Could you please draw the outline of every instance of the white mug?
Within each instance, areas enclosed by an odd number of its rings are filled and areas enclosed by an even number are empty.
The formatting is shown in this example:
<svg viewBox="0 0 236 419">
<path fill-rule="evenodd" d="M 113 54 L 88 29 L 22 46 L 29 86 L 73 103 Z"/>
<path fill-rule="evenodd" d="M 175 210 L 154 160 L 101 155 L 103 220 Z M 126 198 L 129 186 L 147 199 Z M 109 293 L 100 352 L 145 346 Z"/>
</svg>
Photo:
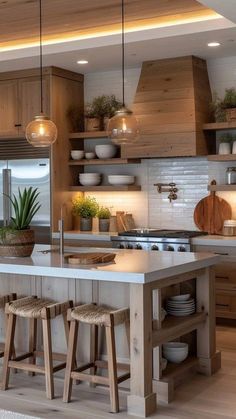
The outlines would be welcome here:
<svg viewBox="0 0 236 419">
<path fill-rule="evenodd" d="M 219 147 L 219 151 L 218 153 L 222 155 L 229 154 L 231 154 L 231 144 L 228 142 L 224 142 L 220 143 Z M 236 152 L 236 149 L 235 150 Z"/>
<path fill-rule="evenodd" d="M 234 141 L 233 144 L 232 150 L 232 154 L 236 154 L 236 141 Z"/>
</svg>

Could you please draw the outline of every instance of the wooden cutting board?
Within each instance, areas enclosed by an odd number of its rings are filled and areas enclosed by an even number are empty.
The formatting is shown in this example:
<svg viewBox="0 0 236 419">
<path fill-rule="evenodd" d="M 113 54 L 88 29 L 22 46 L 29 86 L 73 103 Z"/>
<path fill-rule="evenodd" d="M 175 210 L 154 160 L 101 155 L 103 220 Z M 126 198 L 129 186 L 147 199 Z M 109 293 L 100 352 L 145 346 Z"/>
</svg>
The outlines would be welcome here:
<svg viewBox="0 0 236 419">
<path fill-rule="evenodd" d="M 78 253 L 64 256 L 69 264 L 77 264 L 86 265 L 104 263 L 112 262 L 115 258 L 116 254 L 112 253 L 92 252 L 84 253 L 80 252 L 82 253 Z"/>
<path fill-rule="evenodd" d="M 196 225 L 201 231 L 205 231 L 209 234 L 221 234 L 222 232 L 224 221 L 228 219 L 231 219 L 232 215 L 232 211 L 231 207 L 229 203 L 223 199 L 217 196 L 216 195 L 215 191 L 211 191 L 209 196 L 200 200 L 195 208 L 194 213 L 194 221 Z M 216 185 L 216 181 L 212 181 L 210 185 Z"/>
</svg>

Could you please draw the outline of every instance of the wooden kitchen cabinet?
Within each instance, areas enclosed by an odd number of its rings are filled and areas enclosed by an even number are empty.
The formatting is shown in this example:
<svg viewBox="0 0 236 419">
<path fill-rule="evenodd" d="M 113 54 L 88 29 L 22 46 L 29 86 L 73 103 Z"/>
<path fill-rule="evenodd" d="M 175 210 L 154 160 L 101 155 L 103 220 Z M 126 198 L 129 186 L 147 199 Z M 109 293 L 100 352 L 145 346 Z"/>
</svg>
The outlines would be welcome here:
<svg viewBox="0 0 236 419">
<path fill-rule="evenodd" d="M 84 102 L 83 75 L 55 67 L 45 67 L 43 70 L 43 97 L 44 103 L 43 110 L 56 124 L 58 132 L 58 139 L 48 151 L 50 155 L 51 181 L 51 223 L 52 231 L 58 231 L 58 220 L 61 216 L 61 208 L 63 211 L 65 230 L 71 230 L 72 226 L 71 202 L 74 192 L 69 191 L 69 187 L 72 183 L 72 175 L 68 164 L 68 160 L 70 156 L 70 146 L 68 140 L 69 133 L 71 130 L 67 117 L 67 111 L 70 106 L 74 106 L 78 107 L 83 115 Z M 25 138 L 25 127 L 34 117 L 40 113 L 40 82 L 39 69 L 24 70 L 2 73 L 0 73 L 0 95 L 1 99 L 0 108 L 0 137 L 5 138 Z"/>
</svg>

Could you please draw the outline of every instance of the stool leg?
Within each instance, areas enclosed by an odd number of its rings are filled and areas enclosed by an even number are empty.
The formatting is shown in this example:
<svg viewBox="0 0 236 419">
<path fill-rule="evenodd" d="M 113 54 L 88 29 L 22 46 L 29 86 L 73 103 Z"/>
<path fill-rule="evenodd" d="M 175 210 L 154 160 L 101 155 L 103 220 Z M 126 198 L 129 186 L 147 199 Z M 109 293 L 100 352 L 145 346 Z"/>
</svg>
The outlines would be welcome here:
<svg viewBox="0 0 236 419">
<path fill-rule="evenodd" d="M 53 366 L 52 351 L 51 334 L 51 330 L 50 319 L 42 319 L 43 337 L 44 359 L 45 369 L 46 391 L 47 398 L 49 399 L 53 399 L 54 397 L 54 392 L 53 371 Z"/>
<path fill-rule="evenodd" d="M 37 340 L 37 319 L 35 319 L 31 318 L 30 320 L 29 318 L 29 352 L 31 352 L 35 353 L 36 350 Z M 33 356 L 29 358 L 29 363 L 35 364 L 36 362 L 36 358 L 35 354 Z M 28 375 L 33 376 L 35 376 L 35 372 L 28 372 Z"/>
<path fill-rule="evenodd" d="M 67 359 L 66 367 L 64 384 L 63 401 L 65 402 L 69 402 L 71 398 L 72 387 L 72 383 L 73 381 L 71 377 L 71 372 L 72 372 L 75 361 L 77 342 L 78 332 L 79 322 L 75 321 L 71 321 L 70 324 L 69 340 L 68 344 Z"/>
<path fill-rule="evenodd" d="M 2 379 L 2 390 L 6 390 L 8 388 L 9 380 L 10 369 L 8 366 L 9 361 L 11 358 L 12 353 L 13 349 L 15 330 L 16 321 L 16 317 L 14 314 L 10 313 L 8 317 L 7 327 L 6 336 L 5 347 L 3 364 Z"/>
<path fill-rule="evenodd" d="M 119 412 L 118 386 L 117 379 L 117 366 L 116 359 L 115 340 L 114 327 L 113 325 L 111 326 L 105 326 L 106 334 L 107 353 L 108 357 L 108 372 L 109 380 L 110 394 L 111 408 L 111 412 L 115 413 Z"/>
<path fill-rule="evenodd" d="M 97 367 L 95 364 L 96 360 L 98 360 L 98 326 L 96 325 L 91 325 L 90 340 L 90 363 L 91 361 L 94 365 L 94 366 L 90 368 L 90 374 L 92 375 L 96 375 L 97 371 Z M 94 383 L 90 383 L 91 388 L 92 387 L 96 387 L 96 384 Z"/>
<path fill-rule="evenodd" d="M 15 360 L 14 359 L 16 358 L 16 354 L 14 342 L 14 338 L 13 340 L 12 349 L 11 359 Z M 5 314 L 5 328 L 7 331 L 8 318 L 8 314 Z M 17 369 L 13 369 L 13 372 L 16 373 L 17 373 Z"/>
</svg>

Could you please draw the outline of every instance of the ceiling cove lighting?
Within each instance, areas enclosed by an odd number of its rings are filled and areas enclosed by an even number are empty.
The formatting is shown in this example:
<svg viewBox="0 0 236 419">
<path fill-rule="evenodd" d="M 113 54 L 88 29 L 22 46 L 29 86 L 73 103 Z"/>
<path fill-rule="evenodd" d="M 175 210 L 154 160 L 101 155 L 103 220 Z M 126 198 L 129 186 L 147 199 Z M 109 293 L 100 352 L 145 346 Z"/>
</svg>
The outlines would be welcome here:
<svg viewBox="0 0 236 419">
<path fill-rule="evenodd" d="M 48 147 L 52 145 L 56 141 L 57 137 L 57 128 L 53 121 L 50 120 L 43 112 L 43 77 L 42 54 L 42 0 L 39 0 L 39 17 L 40 17 L 39 21 L 40 31 L 39 30 L 40 36 L 40 45 L 39 43 L 40 49 L 40 114 L 34 117 L 33 121 L 28 124 L 26 128 L 26 139 L 32 146 L 37 147 Z"/>
<path fill-rule="evenodd" d="M 88 64 L 88 61 L 86 60 L 79 60 L 78 59 L 77 64 L 82 65 Z"/>
<path fill-rule="evenodd" d="M 109 121 L 107 129 L 108 135 L 111 139 L 113 143 L 120 145 L 131 144 L 137 140 L 139 132 L 138 128 L 138 124 L 136 119 L 131 110 L 128 109 L 125 105 L 125 97 L 124 86 L 125 82 L 124 77 L 124 61 L 125 51 L 124 28 L 124 0 L 122 0 L 121 3 L 122 27 L 121 36 L 122 34 L 122 46 L 121 50 L 122 54 L 122 105 L 121 109 L 115 112 L 115 114 Z"/>
<path fill-rule="evenodd" d="M 220 43 L 215 41 L 216 42 L 211 42 L 207 44 L 209 48 L 210 47 L 217 47 L 221 45 Z"/>
</svg>

